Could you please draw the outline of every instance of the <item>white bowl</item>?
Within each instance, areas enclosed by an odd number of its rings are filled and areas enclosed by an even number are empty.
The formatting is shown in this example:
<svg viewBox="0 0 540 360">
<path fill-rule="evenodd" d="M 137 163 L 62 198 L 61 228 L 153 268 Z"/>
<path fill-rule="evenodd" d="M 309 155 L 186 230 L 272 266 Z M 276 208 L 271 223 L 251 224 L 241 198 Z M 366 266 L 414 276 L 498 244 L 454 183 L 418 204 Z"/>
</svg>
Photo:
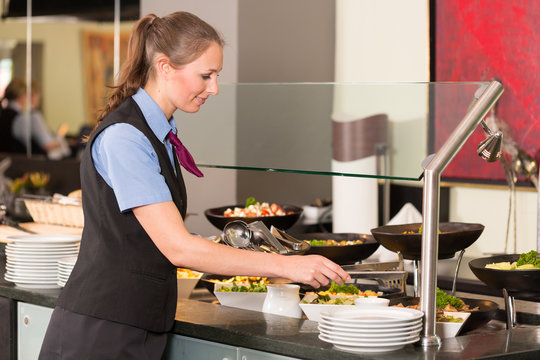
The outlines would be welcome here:
<svg viewBox="0 0 540 360">
<path fill-rule="evenodd" d="M 355 300 L 355 304 L 356 306 L 375 307 L 385 307 L 389 305 L 389 299 L 376 297 L 357 297 Z"/>
<path fill-rule="evenodd" d="M 265 292 L 230 292 L 216 291 L 223 286 L 230 287 L 233 285 L 230 283 L 223 283 L 219 282 L 214 284 L 214 294 L 218 300 L 222 305 L 238 308 L 249 310 L 262 312 L 264 301 L 266 299 L 267 293 Z"/>
<path fill-rule="evenodd" d="M 463 326 L 468 318 L 469 318 L 470 314 L 469 312 L 444 312 L 444 316 L 452 316 L 455 318 L 459 318 L 463 319 L 463 322 L 436 322 L 436 333 L 440 338 L 444 338 L 455 337 Z"/>
<path fill-rule="evenodd" d="M 309 320 L 320 322 L 321 318 L 320 313 L 323 311 L 331 310 L 339 307 L 345 309 L 350 308 L 355 305 L 346 305 L 324 304 L 309 304 L 299 303 L 300 307 Z"/>
<path fill-rule="evenodd" d="M 189 298 L 191 293 L 199 281 L 200 277 L 198 278 L 177 278 L 177 298 L 180 299 L 184 299 Z"/>
</svg>

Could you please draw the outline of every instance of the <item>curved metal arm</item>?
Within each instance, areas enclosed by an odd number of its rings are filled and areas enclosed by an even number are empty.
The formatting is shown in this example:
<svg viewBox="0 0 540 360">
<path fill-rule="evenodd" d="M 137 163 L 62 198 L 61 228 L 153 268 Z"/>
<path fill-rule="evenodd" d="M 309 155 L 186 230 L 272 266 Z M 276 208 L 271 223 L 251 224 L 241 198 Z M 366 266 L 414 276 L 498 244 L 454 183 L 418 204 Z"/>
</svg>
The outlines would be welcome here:
<svg viewBox="0 0 540 360">
<path fill-rule="evenodd" d="M 498 81 L 493 81 L 479 94 L 478 99 L 471 107 L 465 116 L 440 149 L 426 165 L 424 173 L 422 250 L 421 261 L 421 288 L 420 307 L 425 315 L 423 334 L 419 343 L 424 347 L 440 345 L 440 339 L 435 333 L 436 311 L 436 292 L 438 245 L 440 174 L 452 160 L 475 129 L 502 94 L 504 88 Z"/>
</svg>

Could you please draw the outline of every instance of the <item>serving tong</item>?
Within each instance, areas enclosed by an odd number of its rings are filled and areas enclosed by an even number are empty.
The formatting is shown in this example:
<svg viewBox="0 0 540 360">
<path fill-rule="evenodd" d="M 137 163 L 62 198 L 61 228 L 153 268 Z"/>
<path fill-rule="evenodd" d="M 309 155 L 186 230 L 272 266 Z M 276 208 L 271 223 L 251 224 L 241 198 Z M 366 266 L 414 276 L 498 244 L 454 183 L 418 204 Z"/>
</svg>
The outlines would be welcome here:
<svg viewBox="0 0 540 360">
<path fill-rule="evenodd" d="M 401 292 L 405 293 L 406 280 L 408 273 L 404 269 L 403 259 L 399 253 L 399 261 L 391 262 L 367 263 L 363 264 L 343 265 L 342 268 L 354 279 L 369 279 L 376 280 L 380 285 L 392 288 L 401 288 Z"/>
<path fill-rule="evenodd" d="M 249 223 L 240 220 L 236 220 L 226 224 L 223 231 L 223 236 L 224 242 L 230 246 L 256 251 L 271 252 L 286 255 L 295 254 L 306 251 L 310 248 L 309 244 L 301 240 L 296 239 L 271 225 L 271 230 L 268 229 L 264 223 L 260 221 L 256 221 Z"/>
</svg>

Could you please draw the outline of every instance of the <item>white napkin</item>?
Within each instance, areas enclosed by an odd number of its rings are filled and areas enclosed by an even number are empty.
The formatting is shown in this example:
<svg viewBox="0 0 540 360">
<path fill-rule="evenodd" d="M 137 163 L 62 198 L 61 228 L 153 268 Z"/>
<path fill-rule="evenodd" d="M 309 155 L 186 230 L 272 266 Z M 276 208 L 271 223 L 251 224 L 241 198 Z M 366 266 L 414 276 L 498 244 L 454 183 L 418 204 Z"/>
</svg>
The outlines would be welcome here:
<svg viewBox="0 0 540 360">
<path fill-rule="evenodd" d="M 397 225 L 402 224 L 417 223 L 422 222 L 422 215 L 416 208 L 412 203 L 406 203 L 396 215 L 391 219 L 390 219 L 386 225 Z"/>
<path fill-rule="evenodd" d="M 422 222 L 422 214 L 418 211 L 414 205 L 410 203 L 406 203 L 394 217 L 388 221 L 387 225 L 397 225 L 402 224 L 417 223 Z M 385 248 L 381 245 L 374 254 L 370 256 L 367 260 L 367 262 L 388 262 L 397 261 L 398 259 L 397 253 L 389 250 Z M 404 260 L 405 270 L 412 271 L 413 269 L 412 260 Z"/>
</svg>

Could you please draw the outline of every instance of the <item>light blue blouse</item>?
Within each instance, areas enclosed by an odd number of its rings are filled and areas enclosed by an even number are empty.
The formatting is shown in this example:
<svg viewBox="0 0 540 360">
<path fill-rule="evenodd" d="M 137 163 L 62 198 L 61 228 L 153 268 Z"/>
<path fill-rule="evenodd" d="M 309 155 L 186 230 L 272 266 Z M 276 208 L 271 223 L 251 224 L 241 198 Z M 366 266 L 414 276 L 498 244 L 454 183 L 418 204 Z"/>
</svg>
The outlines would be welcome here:
<svg viewBox="0 0 540 360">
<path fill-rule="evenodd" d="M 160 173 L 160 168 L 158 158 L 150 142 L 143 133 L 130 124 L 120 123 L 106 127 L 96 138 L 92 146 L 92 158 L 96 169 L 106 182 L 114 191 L 120 211 L 127 211 L 135 207 L 167 201 L 171 201 L 172 197 L 163 177 Z M 174 168 L 173 151 L 172 146 L 168 140 L 167 135 L 171 129 L 176 132 L 174 117 L 168 120 L 159 106 L 148 94 L 144 89 L 140 89 L 132 97 L 140 108 L 149 126 L 159 140 L 165 144 Z"/>
</svg>

